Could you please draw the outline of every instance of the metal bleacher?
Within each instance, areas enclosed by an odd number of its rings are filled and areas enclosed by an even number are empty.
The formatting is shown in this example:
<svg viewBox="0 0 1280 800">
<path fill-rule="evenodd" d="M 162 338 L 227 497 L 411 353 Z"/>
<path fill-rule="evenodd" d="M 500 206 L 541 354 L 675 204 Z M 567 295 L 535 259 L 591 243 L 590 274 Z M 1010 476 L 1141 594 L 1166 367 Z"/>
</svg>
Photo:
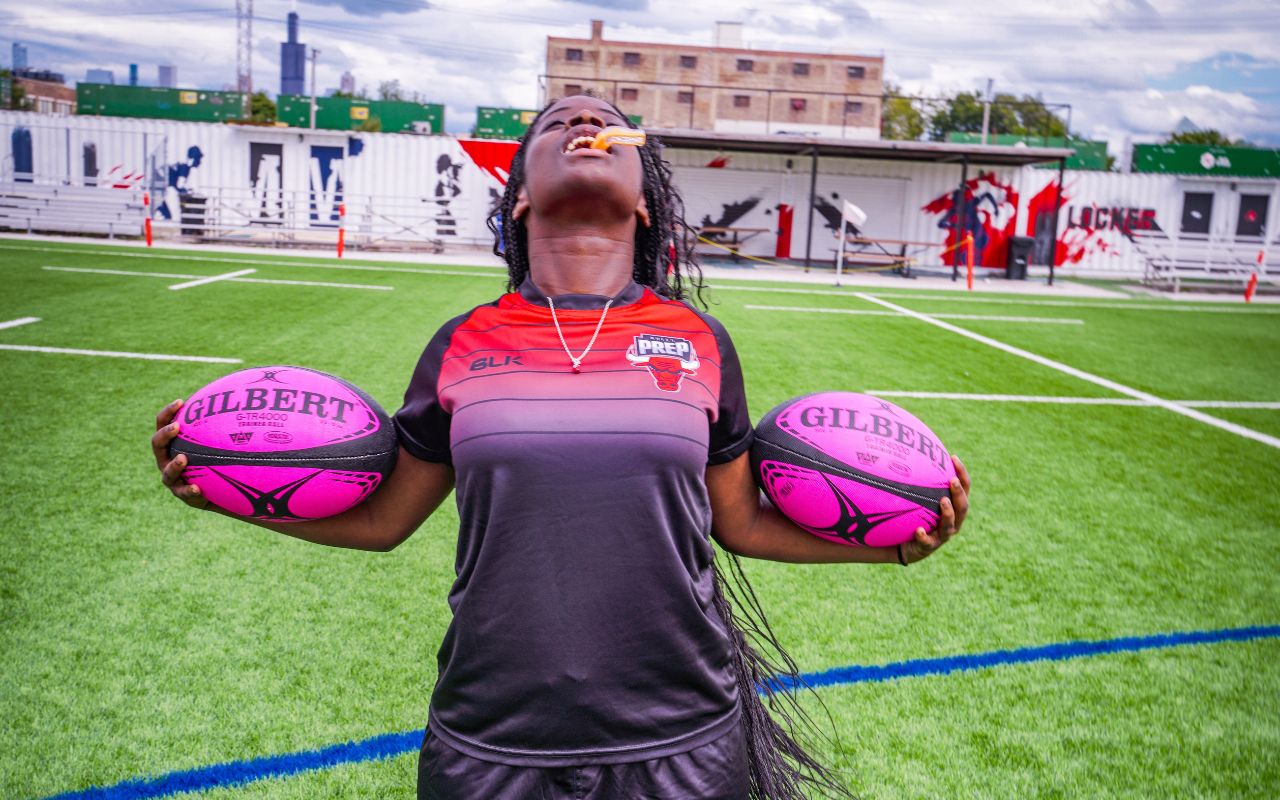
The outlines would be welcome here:
<svg viewBox="0 0 1280 800">
<path fill-rule="evenodd" d="M 1263 240 L 1232 240 L 1185 234 L 1173 238 L 1162 233 L 1151 234 L 1134 231 L 1133 244 L 1145 261 L 1143 282 L 1152 287 L 1170 289 L 1176 293 L 1184 289 L 1236 289 L 1244 287 L 1256 272 L 1260 286 L 1280 287 L 1280 247 L 1268 248 Z"/>
<path fill-rule="evenodd" d="M 117 236 L 141 236 L 147 211 L 142 189 L 63 185 L 22 181 L 0 181 L 0 228 L 29 232 L 49 232 L 103 235 L 113 238 Z"/>
</svg>

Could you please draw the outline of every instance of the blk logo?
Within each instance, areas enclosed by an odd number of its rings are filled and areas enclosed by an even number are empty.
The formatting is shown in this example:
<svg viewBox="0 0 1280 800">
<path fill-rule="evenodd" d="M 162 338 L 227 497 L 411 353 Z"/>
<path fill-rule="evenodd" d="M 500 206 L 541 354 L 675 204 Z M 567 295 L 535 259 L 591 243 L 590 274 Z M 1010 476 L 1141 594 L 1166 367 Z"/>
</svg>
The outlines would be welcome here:
<svg viewBox="0 0 1280 800">
<path fill-rule="evenodd" d="M 244 445 L 248 443 L 252 437 L 253 433 L 251 432 L 230 432 L 229 436 L 234 444 L 239 445 Z"/>
<path fill-rule="evenodd" d="M 698 355 L 688 339 L 649 334 L 636 335 L 626 354 L 627 359 L 634 366 L 648 369 L 659 389 L 668 392 L 679 392 L 684 375 L 695 375 L 699 365 Z"/>
<path fill-rule="evenodd" d="M 501 358 L 490 356 L 475 359 L 470 365 L 470 371 L 479 371 L 492 368 L 497 368 L 511 366 L 523 366 L 520 356 L 512 356 L 508 355 Z"/>
<path fill-rule="evenodd" d="M 261 377 L 252 383 L 264 382 L 265 381 L 269 382 L 284 383 L 276 376 L 281 372 L 285 370 L 264 370 Z"/>
</svg>

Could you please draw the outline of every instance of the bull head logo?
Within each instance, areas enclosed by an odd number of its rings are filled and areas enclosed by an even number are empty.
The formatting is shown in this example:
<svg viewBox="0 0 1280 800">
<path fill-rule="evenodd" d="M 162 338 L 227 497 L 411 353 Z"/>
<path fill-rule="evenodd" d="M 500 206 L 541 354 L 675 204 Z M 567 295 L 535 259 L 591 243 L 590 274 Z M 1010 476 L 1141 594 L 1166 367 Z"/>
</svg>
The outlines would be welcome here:
<svg viewBox="0 0 1280 800">
<path fill-rule="evenodd" d="M 690 341 L 680 338 L 646 334 L 635 336 L 625 356 L 634 366 L 648 369 L 659 389 L 668 392 L 679 392 L 683 376 L 696 374 L 699 364 L 698 357 Z"/>
</svg>

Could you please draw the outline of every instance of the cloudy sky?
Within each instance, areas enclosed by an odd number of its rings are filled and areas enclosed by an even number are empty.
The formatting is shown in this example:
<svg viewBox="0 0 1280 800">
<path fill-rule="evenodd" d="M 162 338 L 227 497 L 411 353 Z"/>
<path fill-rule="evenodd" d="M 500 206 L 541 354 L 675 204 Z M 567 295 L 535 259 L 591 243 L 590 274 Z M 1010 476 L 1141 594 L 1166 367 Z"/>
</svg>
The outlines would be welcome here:
<svg viewBox="0 0 1280 800">
<path fill-rule="evenodd" d="M 1280 0 L 1079 0 L 1075 2 L 1008 0 L 975 11 L 972 0 L 759 0 L 742 4 L 725 0 L 602 0 L 559 2 L 543 0 L 303 0 L 295 5 L 302 18 L 302 41 L 319 49 L 318 85 L 336 88 L 340 74 L 349 69 L 363 88 L 389 79 L 447 107 L 447 128 L 468 131 L 477 105 L 531 107 L 537 103 L 547 35 L 588 36 L 590 18 L 606 20 L 606 39 L 711 45 L 715 20 L 743 21 L 746 44 L 758 48 L 884 55 L 887 77 L 909 93 L 931 96 L 980 88 L 994 78 L 996 92 L 1040 94 L 1047 102 L 1070 104 L 1073 133 L 1111 141 L 1114 152 L 1125 140 L 1158 141 L 1182 119 L 1260 144 L 1280 148 Z M 235 81 L 235 25 L 233 0 L 56 0 L 18 5 L 12 0 L 0 8 L 0 41 L 6 66 L 13 39 L 28 46 L 30 65 L 64 72 L 70 80 L 83 80 L 87 68 L 109 68 L 123 83 L 129 62 L 139 62 L 143 83 L 154 84 L 157 63 L 176 64 L 180 85 L 224 89 Z M 254 11 L 254 83 L 274 93 L 279 89 L 279 42 L 283 40 L 290 0 L 256 0 Z"/>
</svg>

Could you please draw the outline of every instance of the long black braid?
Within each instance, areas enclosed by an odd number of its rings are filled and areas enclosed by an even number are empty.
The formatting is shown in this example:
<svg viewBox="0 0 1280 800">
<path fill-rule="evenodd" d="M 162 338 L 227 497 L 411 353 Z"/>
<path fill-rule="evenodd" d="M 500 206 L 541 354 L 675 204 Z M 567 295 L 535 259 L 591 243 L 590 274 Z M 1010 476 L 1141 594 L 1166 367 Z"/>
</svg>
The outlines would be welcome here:
<svg viewBox="0 0 1280 800">
<path fill-rule="evenodd" d="M 853 797 L 828 767 L 821 764 L 795 739 L 799 729 L 814 733 L 816 727 L 788 687 L 805 686 L 797 667 L 775 636 L 736 555 L 720 550 L 715 563 L 714 604 L 726 628 L 733 650 L 731 658 L 738 688 L 743 728 L 747 744 L 752 799 L 761 800 L 806 800 L 806 788 L 844 798 Z M 687 300 L 690 287 L 701 304 L 704 284 L 684 214 L 683 200 L 673 184 L 671 167 L 662 157 L 662 144 L 654 137 L 648 137 L 645 146 L 638 148 L 643 168 L 644 191 L 651 226 L 636 225 L 633 279 L 668 299 Z M 548 105 L 535 117 L 514 156 L 504 194 L 491 211 L 486 223 L 495 236 L 494 252 L 508 264 L 508 290 L 515 291 L 529 274 L 526 226 L 513 215 L 518 193 L 525 182 L 525 149 Z M 624 119 L 622 112 L 609 104 Z"/>
<path fill-rule="evenodd" d="M 673 299 L 687 299 L 691 288 L 700 303 L 703 286 L 701 271 L 691 243 L 694 239 L 685 221 L 683 200 L 673 185 L 670 165 L 662 158 L 662 144 L 650 136 L 644 146 L 638 148 L 643 170 L 643 184 L 650 221 L 650 226 L 636 225 L 633 277 L 638 284 L 649 287 L 657 294 Z M 494 253 L 505 259 L 508 266 L 508 290 L 515 291 L 529 273 L 526 229 L 522 221 L 515 218 L 514 210 L 519 190 L 525 183 L 525 149 L 548 104 L 530 124 L 512 161 L 504 194 L 491 211 L 486 223 L 495 236 Z M 611 106 L 625 120 L 625 115 L 615 107 Z"/>
</svg>

